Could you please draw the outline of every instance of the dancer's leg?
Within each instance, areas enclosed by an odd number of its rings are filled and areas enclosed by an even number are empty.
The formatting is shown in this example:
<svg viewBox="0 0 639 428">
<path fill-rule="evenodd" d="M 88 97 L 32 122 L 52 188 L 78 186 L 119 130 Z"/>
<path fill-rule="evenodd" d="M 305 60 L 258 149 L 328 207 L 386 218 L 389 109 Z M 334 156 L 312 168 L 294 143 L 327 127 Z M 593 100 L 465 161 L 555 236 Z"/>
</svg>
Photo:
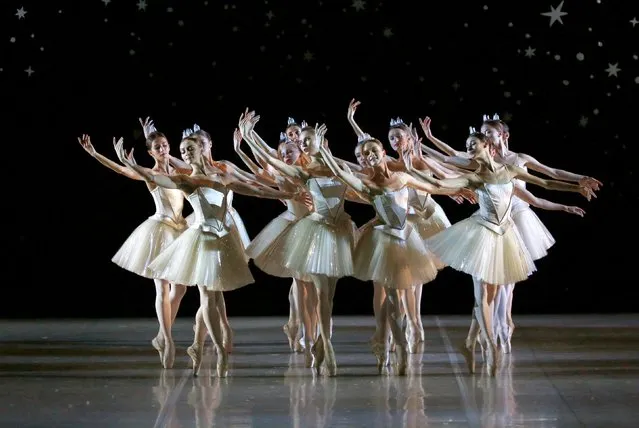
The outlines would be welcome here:
<svg viewBox="0 0 639 428">
<path fill-rule="evenodd" d="M 168 281 L 159 279 L 154 279 L 156 291 L 155 308 L 157 317 L 159 324 L 159 330 L 157 336 L 152 341 L 152 345 L 159 352 L 162 362 L 164 368 L 172 368 L 174 361 L 175 353 L 175 349 L 171 333 L 172 317 L 172 313 L 169 295 L 170 293 L 170 285 Z"/>
<path fill-rule="evenodd" d="M 494 285 L 486 283 L 482 281 L 474 281 L 474 293 L 477 304 L 477 309 L 475 312 L 484 341 L 488 343 L 487 354 L 487 361 L 490 374 L 494 376 L 501 360 L 501 353 L 496 343 L 493 332 L 493 309 L 492 305 L 498 287 Z"/>
<path fill-rule="evenodd" d="M 421 284 L 415 287 L 415 293 L 416 315 L 418 329 L 419 341 L 424 343 L 425 339 L 425 334 L 422 321 L 421 306 L 422 294 L 423 288 Z"/>
<path fill-rule="evenodd" d="M 217 352 L 217 373 L 219 377 L 223 377 L 227 375 L 228 359 L 228 355 L 223 344 L 223 336 L 219 310 L 217 301 L 222 294 L 222 292 L 206 290 L 206 287 L 198 286 L 200 297 L 200 310 L 198 311 L 201 315 Z M 199 341 L 202 335 L 196 318 L 196 333 L 193 344 L 187 351 L 193 361 L 194 376 L 196 375 L 201 361 L 203 346 L 203 341 Z"/>
<path fill-rule="evenodd" d="M 407 346 L 405 335 L 403 333 L 401 324 L 402 322 L 401 310 L 402 302 L 402 296 L 405 292 L 405 290 L 398 290 L 387 287 L 385 287 L 387 297 L 385 303 L 387 306 L 388 321 L 391 329 L 396 347 L 396 374 L 401 375 L 405 375 L 408 361 Z"/>
<path fill-rule="evenodd" d="M 337 278 L 331 278 L 324 276 L 313 276 L 313 282 L 318 294 L 318 307 L 319 317 L 320 337 L 315 347 L 317 350 L 314 354 L 315 360 L 313 364 L 318 372 L 322 361 L 325 361 L 327 370 L 329 376 L 335 376 L 337 367 L 334 351 L 331 341 L 331 333 L 330 329 L 333 305 L 333 301 L 337 280 Z M 322 344 L 321 350 L 316 346 L 321 342 Z"/>
<path fill-rule="evenodd" d="M 312 331 L 313 325 L 312 318 L 316 310 L 309 305 L 310 297 L 310 292 L 315 293 L 313 284 L 305 281 L 297 280 L 296 282 L 297 294 L 297 311 L 302 322 L 303 328 L 302 327 L 303 333 L 301 340 L 303 341 L 303 350 L 299 340 L 295 339 L 296 346 L 300 348 L 300 351 L 304 351 L 306 366 L 310 368 L 312 363 L 311 347 L 312 345 Z"/>
<path fill-rule="evenodd" d="M 290 351 L 298 352 L 299 347 L 299 343 L 296 343 L 300 324 L 300 317 L 299 306 L 300 304 L 299 291 L 296 279 L 293 279 L 290 287 L 288 296 L 289 300 L 289 318 L 287 323 L 282 327 L 288 339 Z"/>
<path fill-rule="evenodd" d="M 403 290 L 402 295 L 402 303 L 405 310 L 407 326 L 406 335 L 408 350 L 411 353 L 415 353 L 417 349 L 417 345 L 419 341 L 419 337 L 416 307 L 416 298 L 415 287 L 407 290 Z"/>
<path fill-rule="evenodd" d="M 225 301 L 223 293 L 219 292 L 215 299 L 216 307 L 219 315 L 219 319 L 221 324 L 222 330 L 223 345 L 227 353 L 231 353 L 233 346 L 233 332 L 228 319 L 226 309 Z"/>
</svg>

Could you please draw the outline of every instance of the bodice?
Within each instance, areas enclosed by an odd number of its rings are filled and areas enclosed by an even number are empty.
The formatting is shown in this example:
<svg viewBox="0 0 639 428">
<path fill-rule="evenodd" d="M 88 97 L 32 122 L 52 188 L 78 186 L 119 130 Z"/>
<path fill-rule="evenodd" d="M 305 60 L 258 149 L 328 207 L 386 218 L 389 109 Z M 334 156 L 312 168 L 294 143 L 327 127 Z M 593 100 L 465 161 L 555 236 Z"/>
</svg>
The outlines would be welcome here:
<svg viewBox="0 0 639 428">
<path fill-rule="evenodd" d="M 221 184 L 214 188 L 206 187 L 200 187 L 186 197 L 193 209 L 194 221 L 191 228 L 199 228 L 206 232 L 214 233 L 219 236 L 225 235 L 229 230 L 226 220 L 228 209 L 228 197 L 230 192 Z"/>
<path fill-rule="evenodd" d="M 481 224 L 493 231 L 501 235 L 510 227 L 511 221 L 511 213 L 514 188 L 515 184 L 511 182 L 500 184 L 484 184 L 475 190 L 478 197 L 479 209 L 474 215 Z"/>
<path fill-rule="evenodd" d="M 302 203 L 296 200 L 292 199 L 284 199 L 287 209 L 288 219 L 293 220 L 306 216 L 309 212 L 308 208 Z M 276 183 L 279 189 L 283 191 L 294 191 L 299 189 L 299 186 L 294 185 L 284 178 L 280 176 L 276 176 Z"/>
<path fill-rule="evenodd" d="M 312 177 L 307 180 L 306 185 L 312 199 L 315 211 L 311 214 L 315 219 L 324 221 L 328 223 L 337 223 L 343 221 L 347 216 L 344 211 L 344 200 L 347 186 L 335 177 Z"/>
<path fill-rule="evenodd" d="M 407 225 L 407 216 L 409 212 L 409 190 L 406 186 L 400 189 L 391 191 L 387 191 L 382 194 L 374 196 L 372 200 L 372 205 L 377 215 L 377 219 L 381 224 L 376 225 L 375 228 L 395 236 L 405 239 L 412 229 Z"/>
<path fill-rule="evenodd" d="M 150 192 L 154 202 L 155 208 L 155 213 L 151 218 L 158 220 L 178 229 L 184 228 L 186 223 L 182 215 L 184 200 L 183 193 L 177 189 L 169 189 L 157 186 Z"/>
<path fill-rule="evenodd" d="M 434 213 L 435 209 L 435 204 L 430 194 L 429 193 L 411 188 L 408 188 L 408 198 L 409 214 L 416 214 L 426 218 L 430 217 Z"/>
</svg>

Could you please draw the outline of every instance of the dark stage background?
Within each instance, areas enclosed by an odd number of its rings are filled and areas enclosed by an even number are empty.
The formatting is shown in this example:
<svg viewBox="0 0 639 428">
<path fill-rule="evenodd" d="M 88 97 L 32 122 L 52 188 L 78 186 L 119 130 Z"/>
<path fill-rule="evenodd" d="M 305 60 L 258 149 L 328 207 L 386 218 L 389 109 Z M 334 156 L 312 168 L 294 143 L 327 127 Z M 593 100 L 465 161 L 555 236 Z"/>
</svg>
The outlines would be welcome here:
<svg viewBox="0 0 639 428">
<path fill-rule="evenodd" d="M 469 125 L 480 126 L 482 114 L 499 113 L 512 127 L 511 149 L 532 155 L 550 166 L 596 177 L 606 184 L 596 200 L 589 203 L 579 195 L 554 192 L 531 186 L 536 195 L 586 208 L 584 219 L 561 212 L 537 212 L 558 242 L 538 265 L 538 272 L 516 288 L 515 313 L 637 311 L 634 280 L 637 238 L 634 205 L 638 201 L 635 178 L 639 84 L 639 10 L 634 2 L 606 0 L 444 2 L 368 1 L 169 1 L 149 0 L 2 1 L 0 70 L 1 94 L 6 105 L 2 117 L 5 169 L 4 227 L 10 234 L 4 245 L 10 274 L 4 278 L 0 317 L 154 317 L 154 288 L 152 282 L 118 268 L 109 260 L 131 231 L 154 211 L 144 183 L 131 181 L 106 169 L 82 150 L 75 138 L 88 132 L 98 151 L 114 159 L 111 137 L 124 136 L 127 148 L 135 147 L 139 163 L 150 166 L 137 118 L 150 115 L 169 138 L 176 156 L 181 130 L 197 123 L 213 135 L 215 157 L 241 163 L 232 148 L 232 131 L 246 105 L 262 115 L 257 131 L 274 145 L 289 116 L 312 123 L 326 122 L 333 153 L 350 160 L 356 140 L 345 118 L 350 98 L 363 101 L 356 118 L 365 130 L 385 140 L 389 119 L 397 116 L 417 124 L 417 117 L 432 116 L 435 135 L 462 150 Z M 253 268 L 256 283 L 226 295 L 229 315 L 286 315 L 289 280 L 272 278 Z M 423 313 L 469 313 L 472 303 L 471 279 L 448 268 L 424 290 Z M 338 283 L 335 314 L 371 314 L 372 285 L 347 277 Z M 236 196 L 235 204 L 252 236 L 283 209 L 281 202 Z M 470 205 L 458 206 L 446 197 L 436 197 L 454 223 L 477 209 Z M 347 210 L 359 225 L 373 216 L 370 207 L 347 204 Z M 192 316 L 197 308 L 197 293 L 190 289 L 179 315 Z"/>
</svg>

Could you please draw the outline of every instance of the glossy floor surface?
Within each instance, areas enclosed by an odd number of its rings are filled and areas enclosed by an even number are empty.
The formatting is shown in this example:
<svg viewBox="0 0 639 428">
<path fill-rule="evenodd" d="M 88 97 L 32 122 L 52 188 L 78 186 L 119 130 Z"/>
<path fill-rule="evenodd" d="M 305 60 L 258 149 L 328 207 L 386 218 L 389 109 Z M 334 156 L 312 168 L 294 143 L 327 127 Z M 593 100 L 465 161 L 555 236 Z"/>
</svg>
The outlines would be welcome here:
<svg viewBox="0 0 639 428">
<path fill-rule="evenodd" d="M 608 316 L 517 316 L 512 355 L 506 355 L 496 379 L 481 373 L 469 375 L 461 355 L 454 350 L 466 335 L 468 317 L 424 317 L 426 340 L 423 351 L 411 356 L 409 374 L 403 377 L 376 374 L 375 361 L 367 343 L 373 331 L 372 317 L 336 318 L 333 340 L 339 365 L 337 378 L 315 377 L 304 365 L 303 354 L 291 354 L 281 327 L 285 320 L 278 318 L 231 319 L 236 342 L 228 379 L 215 378 L 214 354 L 209 346 L 199 377 L 193 378 L 185 351 L 192 339 L 192 320 L 179 318 L 173 333 L 178 347 L 175 369 L 161 370 L 158 354 L 149 344 L 158 330 L 155 320 L 0 321 L 0 427 L 11 427 L 357 427 L 637 427 L 639 423 L 639 315 Z"/>
</svg>

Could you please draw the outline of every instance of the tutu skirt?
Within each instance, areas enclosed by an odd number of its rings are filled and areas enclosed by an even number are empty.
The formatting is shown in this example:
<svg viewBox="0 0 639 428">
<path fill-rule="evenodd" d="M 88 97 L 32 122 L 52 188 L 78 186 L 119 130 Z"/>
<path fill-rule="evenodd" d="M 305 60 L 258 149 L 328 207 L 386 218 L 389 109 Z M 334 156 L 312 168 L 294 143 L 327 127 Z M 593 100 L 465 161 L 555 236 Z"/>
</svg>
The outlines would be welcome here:
<svg viewBox="0 0 639 428">
<path fill-rule="evenodd" d="M 235 228 L 231 228 L 227 234 L 220 236 L 213 232 L 207 231 L 201 226 L 191 226 L 166 248 L 149 266 L 155 277 L 190 286 L 198 285 L 214 291 L 228 291 L 240 288 L 254 282 L 252 275 L 248 266 L 246 257 L 240 236 Z"/>
<path fill-rule="evenodd" d="M 533 260 L 517 228 L 512 224 L 505 228 L 504 234 L 500 234 L 479 223 L 479 219 L 475 216 L 471 216 L 438 233 L 427 240 L 427 246 L 445 265 L 466 273 L 487 283 L 497 285 L 509 284 L 523 281 L 536 270 Z"/>
<path fill-rule="evenodd" d="M 403 235 L 392 234 L 370 222 L 363 226 L 361 230 L 361 235 L 354 252 L 354 277 L 364 281 L 370 280 L 387 287 L 397 289 L 408 289 L 432 281 L 437 275 L 439 267 L 444 267 L 426 247 L 423 240 L 409 219 L 406 231 L 398 232 Z"/>
<path fill-rule="evenodd" d="M 353 275 L 353 269 L 352 253 L 354 246 L 354 229 L 353 224 L 348 217 L 335 224 L 327 221 L 319 215 L 313 213 L 296 221 L 282 232 L 279 236 L 269 247 L 270 256 L 288 273 L 284 276 L 294 278 L 306 278 L 310 275 L 321 275 L 333 278 L 339 278 Z"/>
<path fill-rule="evenodd" d="M 526 204 L 520 207 L 514 207 L 511 216 L 533 260 L 541 259 L 547 255 L 547 250 L 555 244 L 554 238 L 531 208 Z"/>
<path fill-rule="evenodd" d="M 138 226 L 128 238 L 113 257 L 112 261 L 120 267 L 129 271 L 137 274 L 146 278 L 154 278 L 154 274 L 148 267 L 150 263 L 182 233 L 184 227 L 178 227 L 162 220 L 151 217 Z"/>
<path fill-rule="evenodd" d="M 256 266 L 266 273 L 273 276 L 285 278 L 291 277 L 291 271 L 284 266 L 284 262 L 282 257 L 284 253 L 279 246 L 279 240 L 283 232 L 293 225 L 296 220 L 295 215 L 289 211 L 285 211 L 266 225 L 247 247 L 246 252 L 247 256 L 253 260 Z M 299 280 L 311 280 L 307 277 L 300 277 Z"/>
</svg>

